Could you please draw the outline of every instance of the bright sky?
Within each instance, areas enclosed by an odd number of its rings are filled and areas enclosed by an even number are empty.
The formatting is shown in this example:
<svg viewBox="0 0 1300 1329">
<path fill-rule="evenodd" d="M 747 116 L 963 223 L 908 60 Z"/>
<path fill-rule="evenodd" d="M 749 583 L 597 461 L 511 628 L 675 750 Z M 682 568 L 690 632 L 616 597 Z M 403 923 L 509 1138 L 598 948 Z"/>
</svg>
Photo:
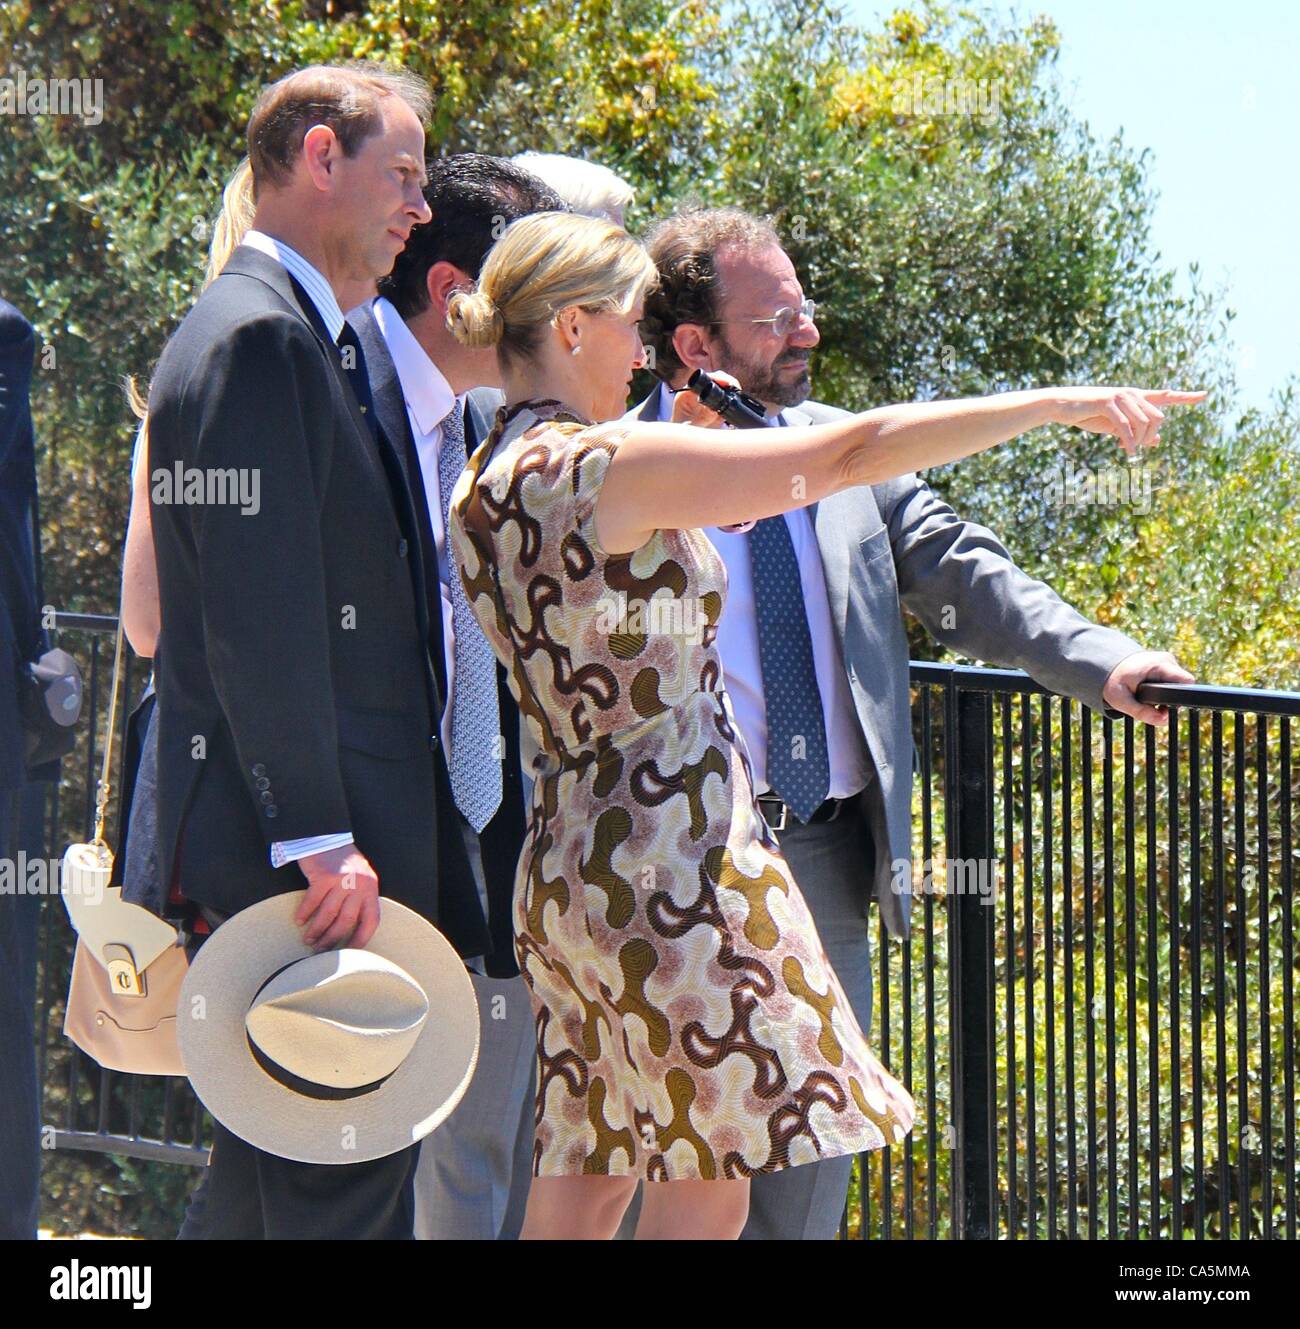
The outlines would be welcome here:
<svg viewBox="0 0 1300 1329">
<path fill-rule="evenodd" d="M 1159 196 L 1151 227 L 1151 242 L 1166 264 L 1184 272 L 1195 261 L 1208 284 L 1225 290 L 1227 305 L 1237 312 L 1232 328 L 1243 404 L 1263 407 L 1288 375 L 1300 376 L 1300 18 L 1300 4 L 1287 0 L 1046 0 L 1027 4 L 988 0 L 994 13 L 1021 23 L 1039 12 L 1054 19 L 1062 40 L 1057 72 L 1066 98 L 1100 141 L 1120 130 L 1133 150 L 1152 149 L 1149 178 Z M 901 5 L 877 0 L 845 0 L 851 19 L 870 26 Z"/>
</svg>

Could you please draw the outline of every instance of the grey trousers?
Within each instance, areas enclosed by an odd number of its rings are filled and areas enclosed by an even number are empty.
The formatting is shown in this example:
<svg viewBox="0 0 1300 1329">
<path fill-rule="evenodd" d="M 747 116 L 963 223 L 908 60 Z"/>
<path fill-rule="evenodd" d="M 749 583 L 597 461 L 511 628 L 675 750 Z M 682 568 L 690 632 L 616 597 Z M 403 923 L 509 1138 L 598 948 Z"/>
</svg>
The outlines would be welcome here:
<svg viewBox="0 0 1300 1329">
<path fill-rule="evenodd" d="M 495 979 L 470 973 L 480 1008 L 480 1047 L 478 1065 L 463 1098 L 444 1123 L 422 1140 L 415 1181 L 415 1234 L 418 1239 L 508 1240 L 519 1237 L 531 1176 L 534 1123 L 535 1041 L 529 994 L 523 978 Z"/>
<path fill-rule="evenodd" d="M 872 980 L 867 903 L 873 868 L 873 841 L 866 819 L 854 805 L 833 822 L 807 826 L 791 824 L 776 837 L 813 916 L 821 941 L 864 1033 L 870 1038 Z M 741 1239 L 830 1240 L 836 1236 L 848 1191 L 853 1156 L 845 1156 L 752 1178 L 749 1216 Z M 639 1190 L 620 1228 L 618 1237 L 631 1237 L 639 1207 Z"/>
<path fill-rule="evenodd" d="M 530 996 L 524 978 L 496 979 L 470 971 L 480 1014 L 480 1045 L 477 1066 L 463 1098 L 444 1123 L 422 1140 L 415 1178 L 415 1235 L 417 1239 L 516 1240 L 522 1227 L 531 1175 L 534 1134 L 535 1037 Z M 486 905 L 477 837 L 466 827 L 466 847 Z"/>
</svg>

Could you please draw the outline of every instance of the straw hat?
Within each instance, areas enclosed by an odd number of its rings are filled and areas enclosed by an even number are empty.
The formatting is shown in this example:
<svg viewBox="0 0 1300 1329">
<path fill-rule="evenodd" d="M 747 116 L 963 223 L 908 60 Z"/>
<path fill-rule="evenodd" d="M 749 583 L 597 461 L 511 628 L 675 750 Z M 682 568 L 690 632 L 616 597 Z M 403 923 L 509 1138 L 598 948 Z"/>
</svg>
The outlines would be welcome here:
<svg viewBox="0 0 1300 1329">
<path fill-rule="evenodd" d="M 395 1153 L 427 1135 L 449 1115 L 469 1084 L 479 1051 L 478 1005 L 464 964 L 442 934 L 419 914 L 391 899 L 381 900 L 381 921 L 367 948 L 314 952 L 304 944 L 294 917 L 306 891 L 296 891 L 266 899 L 229 918 L 198 950 L 182 988 L 177 1025 L 181 1056 L 196 1094 L 218 1122 L 255 1147 L 284 1158 L 322 1164 L 355 1163 Z"/>
</svg>

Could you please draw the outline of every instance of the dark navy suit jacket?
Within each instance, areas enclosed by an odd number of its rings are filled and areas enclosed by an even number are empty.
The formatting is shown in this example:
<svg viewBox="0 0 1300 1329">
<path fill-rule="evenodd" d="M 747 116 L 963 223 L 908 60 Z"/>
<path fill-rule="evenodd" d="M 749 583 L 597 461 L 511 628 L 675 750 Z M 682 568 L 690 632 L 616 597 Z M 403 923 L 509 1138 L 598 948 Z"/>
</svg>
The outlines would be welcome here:
<svg viewBox="0 0 1300 1329">
<path fill-rule="evenodd" d="M 36 494 L 34 439 L 29 396 L 34 354 L 34 334 L 30 322 L 11 305 L 0 299 L 0 790 L 17 788 L 23 783 L 24 745 L 18 709 L 17 669 L 45 646 L 39 618 L 39 584 L 34 533 Z"/>
</svg>

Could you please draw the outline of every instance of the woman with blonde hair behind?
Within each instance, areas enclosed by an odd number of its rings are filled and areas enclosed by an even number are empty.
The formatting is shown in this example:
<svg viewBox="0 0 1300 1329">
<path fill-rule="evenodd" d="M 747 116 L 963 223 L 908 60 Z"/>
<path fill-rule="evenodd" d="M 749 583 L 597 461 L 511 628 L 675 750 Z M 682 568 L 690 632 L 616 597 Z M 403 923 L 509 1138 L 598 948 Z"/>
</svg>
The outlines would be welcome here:
<svg viewBox="0 0 1300 1329">
<path fill-rule="evenodd" d="M 1136 448 L 1154 438 L 1152 401 L 1196 401 L 1196 394 L 1147 394 L 1119 388 L 1065 388 L 880 408 L 829 424 L 755 434 L 671 424 L 602 424 L 623 415 L 631 375 L 645 362 L 638 325 L 656 270 L 640 244 L 610 223 L 554 212 L 515 221 L 487 257 L 477 291 L 452 298 L 448 324 L 467 346 L 496 345 L 508 401 L 454 491 L 448 531 L 471 605 L 501 661 L 538 747 L 530 828 L 515 880 L 516 953 L 534 1003 L 538 1064 L 534 1173 L 523 1236 L 610 1238 L 639 1180 L 648 1181 L 637 1237 L 737 1237 L 745 1221 L 750 1176 L 902 1142 L 913 1124 L 914 1100 L 873 1054 L 826 957 L 810 914 L 755 800 L 745 742 L 736 727 L 714 642 L 726 595 L 725 565 L 701 529 L 780 514 L 840 491 L 964 457 L 1053 420 L 1120 436 Z"/>
<path fill-rule="evenodd" d="M 123 629 L 136 654 L 152 659 L 156 648 L 159 629 L 159 596 L 149 508 L 147 404 L 133 379 L 128 382 L 128 400 L 134 414 L 141 421 L 133 451 L 132 496 L 123 561 L 122 604 Z M 206 288 L 220 273 L 252 223 L 255 210 L 250 165 L 247 156 L 240 161 L 224 188 L 221 206 L 211 238 L 202 289 Z"/>
</svg>

